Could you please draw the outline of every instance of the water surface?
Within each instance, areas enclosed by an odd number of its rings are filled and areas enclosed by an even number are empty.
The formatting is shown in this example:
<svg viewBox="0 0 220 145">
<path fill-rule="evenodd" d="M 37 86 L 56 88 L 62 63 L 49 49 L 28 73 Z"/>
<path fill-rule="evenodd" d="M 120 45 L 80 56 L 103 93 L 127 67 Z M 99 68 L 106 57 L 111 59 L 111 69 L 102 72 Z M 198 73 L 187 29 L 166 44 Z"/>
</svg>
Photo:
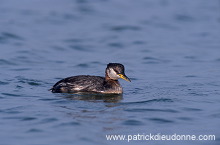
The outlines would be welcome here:
<svg viewBox="0 0 220 145">
<path fill-rule="evenodd" d="M 150 144 L 154 145 L 187 144 L 197 145 L 206 144 L 216 145 L 220 143 L 219 135 L 220 115 L 220 80 L 220 1 L 216 0 L 210 2 L 203 0 L 186 1 L 182 0 L 142 0 L 138 1 L 116 0 L 96 0 L 92 1 L 84 0 L 67 1 L 49 0 L 40 1 L 30 0 L 9 1 L 3 0 L 0 6 L 0 102 L 0 140 L 2 145 L 12 145 L 16 144 L 31 145 L 52 145 L 92 144 L 96 145 L 127 144 L 127 141 L 106 141 L 105 134 L 173 134 L 207 135 L 212 134 L 216 135 L 216 141 L 133 141 L 128 144 Z M 124 90 L 123 96 L 106 96 L 58 94 L 53 94 L 48 91 L 54 83 L 63 78 L 75 75 L 84 74 L 104 76 L 104 71 L 108 62 L 119 62 L 125 65 L 127 76 L 131 78 L 131 83 L 120 80 Z"/>
</svg>

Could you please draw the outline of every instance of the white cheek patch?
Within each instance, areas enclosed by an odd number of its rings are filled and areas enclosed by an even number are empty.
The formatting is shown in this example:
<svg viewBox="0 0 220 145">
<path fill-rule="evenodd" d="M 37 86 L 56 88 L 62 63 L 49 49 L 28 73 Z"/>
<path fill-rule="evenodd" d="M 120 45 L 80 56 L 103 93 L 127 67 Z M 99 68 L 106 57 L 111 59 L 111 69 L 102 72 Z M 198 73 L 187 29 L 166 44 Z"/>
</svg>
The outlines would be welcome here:
<svg viewBox="0 0 220 145">
<path fill-rule="evenodd" d="M 121 77 L 111 68 L 110 67 L 108 74 L 111 79 L 119 79 Z"/>
</svg>

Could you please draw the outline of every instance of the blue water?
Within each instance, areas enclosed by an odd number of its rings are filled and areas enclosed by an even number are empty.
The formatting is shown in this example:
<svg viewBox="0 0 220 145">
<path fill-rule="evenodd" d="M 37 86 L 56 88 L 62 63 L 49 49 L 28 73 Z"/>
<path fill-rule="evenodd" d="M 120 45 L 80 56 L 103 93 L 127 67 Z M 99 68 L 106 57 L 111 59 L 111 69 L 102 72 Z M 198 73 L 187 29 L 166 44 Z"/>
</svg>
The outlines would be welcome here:
<svg viewBox="0 0 220 145">
<path fill-rule="evenodd" d="M 137 1 L 127 0 L 68 0 L 64 1 L 54 0 L 22 0 L 16 1 L 2 0 L 0 6 L 0 145 L 74 145 L 89 144 L 93 145 L 134 144 L 168 145 L 173 144 L 202 145 L 200 144 L 215 145 L 220 144 L 220 51 L 220 0 L 209 1 L 203 0 L 141 0 Z M 131 83 L 120 80 L 124 90 L 123 96 L 86 96 L 62 94 L 54 94 L 48 91 L 54 83 L 63 78 L 81 74 L 104 76 L 104 71 L 108 62 L 118 62 L 125 65 L 127 76 L 132 79 Z M 216 141 L 134 141 L 130 142 L 124 141 L 107 141 L 105 135 L 110 134 L 133 134 L 174 134 L 207 135 L 212 134 L 216 136 Z"/>
</svg>

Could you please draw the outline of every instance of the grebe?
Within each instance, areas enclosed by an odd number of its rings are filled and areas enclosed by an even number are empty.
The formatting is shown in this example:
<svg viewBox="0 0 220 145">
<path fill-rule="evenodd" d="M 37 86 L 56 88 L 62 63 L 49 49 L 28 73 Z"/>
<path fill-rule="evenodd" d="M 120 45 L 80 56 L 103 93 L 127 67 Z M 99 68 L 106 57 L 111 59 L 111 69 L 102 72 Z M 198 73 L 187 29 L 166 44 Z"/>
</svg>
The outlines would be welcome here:
<svg viewBox="0 0 220 145">
<path fill-rule="evenodd" d="M 124 70 L 125 70 L 123 65 L 119 63 L 109 63 L 105 71 L 105 77 L 96 76 L 84 75 L 74 76 L 63 79 L 57 82 L 50 90 L 54 93 L 78 93 L 76 92 L 95 93 L 114 94 L 122 94 L 123 92 L 123 90 L 118 80 L 120 78 L 121 78 L 127 81 L 131 82 L 129 78 L 125 75 Z"/>
</svg>

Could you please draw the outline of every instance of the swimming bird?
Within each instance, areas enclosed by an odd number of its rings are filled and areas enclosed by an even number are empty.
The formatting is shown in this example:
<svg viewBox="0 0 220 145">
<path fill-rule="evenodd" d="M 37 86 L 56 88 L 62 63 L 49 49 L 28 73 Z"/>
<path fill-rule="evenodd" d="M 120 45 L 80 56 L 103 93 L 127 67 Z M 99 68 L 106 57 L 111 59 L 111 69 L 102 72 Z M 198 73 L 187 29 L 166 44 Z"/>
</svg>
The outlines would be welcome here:
<svg viewBox="0 0 220 145">
<path fill-rule="evenodd" d="M 75 93 L 79 92 L 92 93 L 113 94 L 122 94 L 123 92 L 123 90 L 118 80 L 120 78 L 130 82 L 132 81 L 125 75 L 125 70 L 123 65 L 119 63 L 109 63 L 105 71 L 105 77 L 98 76 L 82 75 L 74 76 L 66 78 L 63 79 L 57 82 L 50 90 L 54 93 Z"/>
</svg>

